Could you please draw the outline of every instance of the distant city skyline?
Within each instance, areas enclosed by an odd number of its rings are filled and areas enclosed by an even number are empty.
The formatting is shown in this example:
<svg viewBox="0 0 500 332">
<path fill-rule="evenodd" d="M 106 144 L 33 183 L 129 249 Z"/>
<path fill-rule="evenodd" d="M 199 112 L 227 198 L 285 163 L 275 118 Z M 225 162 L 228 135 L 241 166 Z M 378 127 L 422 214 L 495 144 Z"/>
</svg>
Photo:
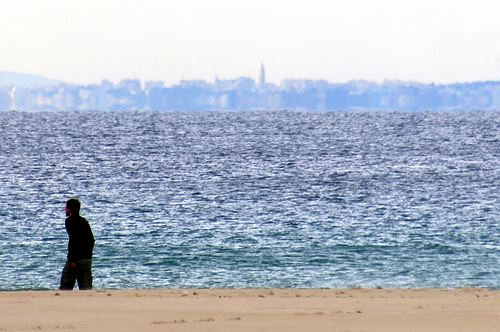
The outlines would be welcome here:
<svg viewBox="0 0 500 332">
<path fill-rule="evenodd" d="M 313 111 L 363 110 L 414 111 L 465 110 L 500 110 L 500 81 L 445 84 L 425 84 L 412 82 L 388 81 L 381 83 L 365 81 L 353 81 L 346 83 L 334 83 L 323 80 L 307 80 L 293 79 L 283 80 L 279 85 L 267 82 L 265 69 L 262 63 L 257 79 L 245 76 L 232 79 L 216 79 L 212 82 L 201 80 L 185 80 L 172 85 L 167 85 L 161 80 L 143 82 L 138 79 L 123 79 L 116 84 L 105 79 L 98 84 L 79 85 L 45 80 L 41 77 L 21 75 L 18 81 L 23 84 L 16 85 L 12 79 L 8 85 L 3 77 L 15 79 L 16 74 L 0 72 L 0 111 L 12 110 L 31 111 L 122 111 L 141 110 L 164 111 L 187 111 L 290 110 Z M 30 78 L 37 85 L 29 85 Z"/>
<path fill-rule="evenodd" d="M 143 81 L 162 80 L 169 86 L 183 79 L 213 81 L 216 76 L 221 79 L 251 77 L 258 80 L 259 63 L 264 62 L 267 82 L 278 84 L 285 78 L 298 79 L 326 80 L 330 82 L 402 80 L 429 83 L 471 82 L 500 79 L 500 33 L 497 14 L 500 10 L 500 2 L 492 0 L 426 0 L 412 1 L 390 0 L 326 0 L 250 1 L 216 0 L 211 1 L 187 0 L 177 2 L 154 0 L 110 0 L 104 1 L 25 0 L 4 2 L 0 14 L 0 40 L 4 52 L 0 52 L 0 70 L 41 75 L 52 79 L 79 84 L 99 83 L 104 78 L 118 83 L 123 78 L 137 78 Z"/>
</svg>

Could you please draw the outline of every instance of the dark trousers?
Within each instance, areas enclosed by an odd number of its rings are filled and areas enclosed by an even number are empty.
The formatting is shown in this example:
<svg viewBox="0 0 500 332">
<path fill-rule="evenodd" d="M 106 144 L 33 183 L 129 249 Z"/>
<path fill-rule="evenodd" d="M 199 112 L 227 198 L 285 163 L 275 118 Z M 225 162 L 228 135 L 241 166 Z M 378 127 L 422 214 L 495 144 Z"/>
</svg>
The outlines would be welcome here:
<svg viewBox="0 0 500 332">
<path fill-rule="evenodd" d="M 80 259 L 70 263 L 67 261 L 63 269 L 60 282 L 60 290 L 72 290 L 75 285 L 75 281 L 79 282 L 78 283 L 78 288 L 81 290 L 88 290 L 92 289 L 92 259 Z"/>
</svg>

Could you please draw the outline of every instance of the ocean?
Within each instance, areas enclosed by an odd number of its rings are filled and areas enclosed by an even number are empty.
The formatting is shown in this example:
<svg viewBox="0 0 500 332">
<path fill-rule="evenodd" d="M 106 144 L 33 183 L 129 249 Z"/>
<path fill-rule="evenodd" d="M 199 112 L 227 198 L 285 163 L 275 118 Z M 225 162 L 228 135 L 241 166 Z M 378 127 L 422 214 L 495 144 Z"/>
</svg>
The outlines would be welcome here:
<svg viewBox="0 0 500 332">
<path fill-rule="evenodd" d="M 95 288 L 269 288 L 412 287 L 475 287 L 500 288 L 500 112 L 301 112 L 0 112 L 0 290 L 53 289 L 58 287 L 67 247 L 64 206 L 67 199 L 77 196 L 82 202 L 82 215 L 89 220 L 96 239 L 93 274 Z"/>
</svg>

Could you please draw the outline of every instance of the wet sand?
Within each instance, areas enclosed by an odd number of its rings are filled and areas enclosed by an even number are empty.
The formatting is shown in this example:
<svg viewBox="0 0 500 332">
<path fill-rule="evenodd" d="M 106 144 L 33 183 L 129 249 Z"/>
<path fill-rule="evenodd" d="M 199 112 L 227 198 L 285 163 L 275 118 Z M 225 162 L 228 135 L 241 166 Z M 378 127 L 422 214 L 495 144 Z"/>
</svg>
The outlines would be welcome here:
<svg viewBox="0 0 500 332">
<path fill-rule="evenodd" d="M 500 331 L 500 291 L 480 289 L 420 289 L 412 290 L 390 289 L 254 289 L 244 290 L 208 289 L 192 290 L 140 290 L 44 291 L 0 292 L 0 331 L 253 331 L 339 331 L 346 332 L 372 331 Z"/>
</svg>

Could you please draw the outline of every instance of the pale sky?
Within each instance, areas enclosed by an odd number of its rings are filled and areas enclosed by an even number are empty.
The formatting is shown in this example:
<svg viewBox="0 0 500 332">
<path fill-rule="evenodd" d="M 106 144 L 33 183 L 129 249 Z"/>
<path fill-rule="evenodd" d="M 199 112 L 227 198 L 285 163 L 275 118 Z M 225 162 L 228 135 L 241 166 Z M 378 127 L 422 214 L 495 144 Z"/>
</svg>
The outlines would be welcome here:
<svg viewBox="0 0 500 332">
<path fill-rule="evenodd" d="M 500 80 L 500 0 L 278 0 L 63 0 L 0 0 L 0 70 L 42 75 L 51 78 L 82 84 L 97 83 L 104 79 L 116 82 L 123 78 L 137 78 L 143 80 L 162 80 L 171 85 L 182 79 L 203 79 L 212 82 L 216 75 L 222 80 L 248 75 L 256 80 L 261 61 L 265 64 L 268 81 L 277 83 L 286 78 L 324 79 L 334 83 L 358 79 L 381 81 L 388 79 L 440 83 L 485 80 Z"/>
</svg>

